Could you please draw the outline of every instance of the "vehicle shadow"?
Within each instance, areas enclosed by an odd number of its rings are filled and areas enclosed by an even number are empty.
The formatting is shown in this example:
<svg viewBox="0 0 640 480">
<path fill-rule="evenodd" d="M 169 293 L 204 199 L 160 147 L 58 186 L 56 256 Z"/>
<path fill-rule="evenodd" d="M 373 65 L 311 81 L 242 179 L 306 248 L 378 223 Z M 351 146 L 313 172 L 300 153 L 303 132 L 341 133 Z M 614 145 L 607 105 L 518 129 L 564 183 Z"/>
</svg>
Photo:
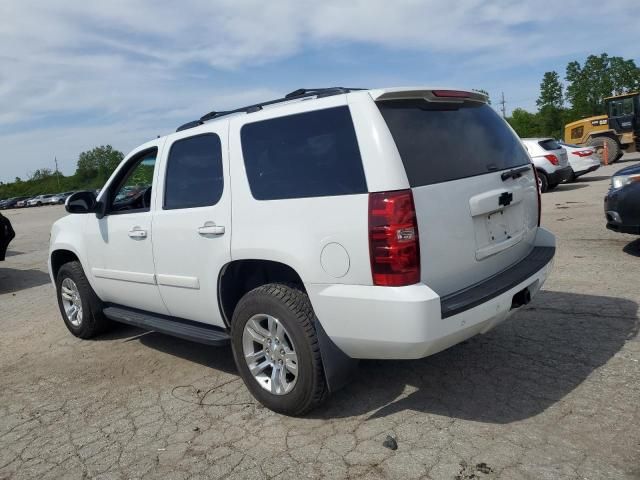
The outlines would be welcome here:
<svg viewBox="0 0 640 480">
<path fill-rule="evenodd" d="M 623 248 L 623 252 L 636 257 L 640 257 L 640 238 L 634 240 L 629 243 Z"/>
<path fill-rule="evenodd" d="M 543 290 L 530 305 L 488 334 L 478 336 L 440 353 L 420 360 L 404 361 L 363 361 L 351 384 L 334 395 L 325 407 L 311 413 L 310 417 L 321 418 L 347 417 L 364 414 L 373 419 L 408 410 L 475 421 L 504 424 L 532 417 L 544 411 L 580 385 L 594 370 L 603 365 L 621 349 L 625 342 L 637 336 L 639 327 L 637 303 L 624 299 Z"/>
<path fill-rule="evenodd" d="M 123 340 L 126 342 L 137 341 L 146 347 L 199 364 L 206 367 L 230 373 L 237 373 L 230 346 L 218 347 L 205 345 L 128 325 L 115 322 L 114 328 L 96 338 L 97 341 Z"/>
<path fill-rule="evenodd" d="M 33 269 L 25 270 L 10 268 L 0 268 L 0 294 L 13 293 L 30 288 L 46 284 L 50 282 L 50 278 L 48 274 L 40 270 Z"/>
<path fill-rule="evenodd" d="M 551 191 L 555 192 L 558 192 L 567 191 L 585 188 L 588 188 L 588 185 L 582 184 L 571 183 L 567 184 L 562 184 L 557 187 L 553 190 Z"/>
<path fill-rule="evenodd" d="M 587 183 L 597 181 L 601 181 L 610 180 L 612 176 L 581 176 L 583 177 L 579 177 L 572 183 Z"/>
<path fill-rule="evenodd" d="M 5 255 L 8 259 L 8 257 L 18 256 L 24 254 L 24 252 L 12 250 L 7 250 Z"/>
<path fill-rule="evenodd" d="M 575 389 L 595 370 L 603 365 L 621 349 L 625 342 L 637 336 L 639 331 L 638 305 L 632 300 L 543 290 L 531 304 L 489 333 L 475 337 L 440 353 L 423 359 L 404 361 L 362 361 L 358 370 L 348 385 L 331 396 L 326 404 L 308 414 L 308 418 L 326 419 L 365 415 L 371 420 L 404 411 L 414 411 L 476 421 L 502 424 L 526 419 L 541 413 Z M 138 341 L 145 346 L 216 370 L 238 375 L 230 347 L 214 347 L 198 344 L 161 334 L 124 325 L 99 338 L 105 340 L 128 337 L 126 341 Z"/>
</svg>

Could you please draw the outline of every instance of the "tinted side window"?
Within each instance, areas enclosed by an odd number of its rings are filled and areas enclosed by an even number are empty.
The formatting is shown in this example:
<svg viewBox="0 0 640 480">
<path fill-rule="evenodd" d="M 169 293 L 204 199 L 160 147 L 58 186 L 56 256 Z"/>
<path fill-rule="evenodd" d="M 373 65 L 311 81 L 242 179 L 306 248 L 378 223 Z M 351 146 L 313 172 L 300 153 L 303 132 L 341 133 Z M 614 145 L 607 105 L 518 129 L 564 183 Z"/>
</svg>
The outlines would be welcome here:
<svg viewBox="0 0 640 480">
<path fill-rule="evenodd" d="M 189 208 L 215 205 L 220 200 L 223 190 L 223 176 L 221 142 L 218 136 L 214 134 L 205 134 L 179 140 L 173 143 L 169 152 L 166 173 L 164 201 L 164 209 L 172 209 Z"/>
<path fill-rule="evenodd" d="M 528 164 L 530 161 L 520 141 L 490 106 L 473 102 L 458 104 L 427 102 L 423 100 L 396 100 L 378 102 L 378 107 L 391 132 L 403 162 L 409 182 L 412 187 L 421 186 L 465 178 Z"/>
<path fill-rule="evenodd" d="M 349 109 L 345 106 L 320 110 L 261 121 L 244 125 L 241 130 L 242 149 L 249 183 L 252 194 L 257 200 L 267 200 L 367 193 L 367 188 L 360 153 Z"/>
</svg>

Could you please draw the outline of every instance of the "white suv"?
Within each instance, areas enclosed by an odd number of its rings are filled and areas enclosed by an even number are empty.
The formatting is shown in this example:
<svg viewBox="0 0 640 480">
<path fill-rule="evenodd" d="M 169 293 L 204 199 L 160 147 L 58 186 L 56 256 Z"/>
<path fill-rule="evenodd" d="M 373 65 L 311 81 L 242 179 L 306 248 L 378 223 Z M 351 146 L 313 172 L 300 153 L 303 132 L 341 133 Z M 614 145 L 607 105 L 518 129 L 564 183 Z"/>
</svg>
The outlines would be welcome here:
<svg viewBox="0 0 640 480">
<path fill-rule="evenodd" d="M 122 162 L 96 198 L 94 192 L 77 192 L 65 202 L 68 214 L 52 227 L 49 267 L 64 321 L 72 334 L 85 339 L 100 333 L 113 320 L 212 345 L 231 343 L 238 370 L 251 393 L 263 404 L 276 411 L 297 416 L 319 404 L 329 393 L 344 384 L 358 359 L 413 359 L 428 356 L 496 326 L 537 293 L 549 273 L 555 250 L 555 237 L 540 226 L 540 198 L 531 161 L 515 134 L 477 92 L 420 88 L 396 88 L 369 90 L 333 88 L 295 91 L 284 98 L 227 112 L 214 112 L 135 149 Z"/>
<path fill-rule="evenodd" d="M 558 141 L 552 138 L 523 138 L 522 141 L 529 153 L 531 157 L 537 173 L 541 192 L 545 192 L 554 188 L 564 181 L 571 181 L 574 177 L 574 172 L 569 163 L 567 152 Z"/>
</svg>

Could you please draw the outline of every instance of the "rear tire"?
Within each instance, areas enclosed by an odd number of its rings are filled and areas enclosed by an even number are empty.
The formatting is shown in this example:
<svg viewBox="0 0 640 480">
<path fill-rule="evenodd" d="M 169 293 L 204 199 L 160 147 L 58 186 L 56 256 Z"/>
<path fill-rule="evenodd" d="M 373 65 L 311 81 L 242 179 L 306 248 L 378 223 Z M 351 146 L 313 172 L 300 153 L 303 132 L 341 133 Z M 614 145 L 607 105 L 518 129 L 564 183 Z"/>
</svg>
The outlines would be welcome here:
<svg viewBox="0 0 640 480">
<path fill-rule="evenodd" d="M 65 264 L 60 268 L 56 277 L 56 288 L 59 308 L 66 326 L 74 336 L 85 339 L 92 338 L 108 329 L 110 322 L 104 315 L 102 303 L 91 287 L 79 261 L 73 261 Z"/>
<path fill-rule="evenodd" d="M 537 171 L 540 190 L 541 194 L 547 192 L 549 187 L 549 183 L 547 175 L 543 171 L 539 170 Z"/>
<path fill-rule="evenodd" d="M 596 153 L 600 158 L 603 165 L 604 163 L 603 155 L 604 149 L 604 145 L 607 144 L 608 152 L 608 160 L 607 160 L 609 164 L 613 163 L 619 159 L 622 155 L 621 149 L 619 143 L 611 137 L 597 137 L 595 138 L 590 138 L 587 142 L 587 144 L 595 149 Z"/>
<path fill-rule="evenodd" d="M 316 318 L 308 297 L 298 286 L 273 283 L 260 286 L 244 295 L 234 311 L 231 329 L 231 336 L 234 358 L 240 375 L 251 393 L 261 404 L 278 413 L 295 416 L 302 415 L 321 404 L 326 398 L 328 393 L 315 326 Z M 295 364 L 290 362 L 295 356 Z"/>
</svg>

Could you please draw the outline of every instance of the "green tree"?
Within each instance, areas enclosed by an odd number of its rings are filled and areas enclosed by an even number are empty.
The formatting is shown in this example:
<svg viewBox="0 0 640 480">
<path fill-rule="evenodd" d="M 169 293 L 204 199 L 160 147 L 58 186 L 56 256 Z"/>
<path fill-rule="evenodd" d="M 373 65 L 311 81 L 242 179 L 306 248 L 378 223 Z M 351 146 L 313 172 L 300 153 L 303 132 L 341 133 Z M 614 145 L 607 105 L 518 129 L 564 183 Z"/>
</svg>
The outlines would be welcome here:
<svg viewBox="0 0 640 480">
<path fill-rule="evenodd" d="M 567 65 L 565 78 L 569 83 L 566 89 L 566 98 L 570 101 L 574 118 L 585 117 L 604 113 L 604 98 L 615 94 L 619 94 L 640 89 L 640 70 L 633 60 L 626 60 L 621 57 L 610 57 L 605 53 L 598 56 L 589 55 L 582 66 L 578 61 L 572 61 Z"/>
<path fill-rule="evenodd" d="M 76 175 L 80 179 L 84 181 L 91 180 L 98 180 L 103 183 L 115 169 L 124 157 L 123 153 L 114 149 L 110 145 L 96 147 L 89 151 L 82 152 L 79 156 L 77 164 Z"/>
<path fill-rule="evenodd" d="M 541 135 L 538 115 L 527 111 L 521 108 L 517 108 L 513 110 L 511 117 L 507 117 L 507 121 L 521 138 L 532 137 L 536 137 Z"/>
<path fill-rule="evenodd" d="M 536 102 L 537 106 L 540 108 L 547 106 L 555 107 L 559 109 L 563 107 L 563 88 L 558 73 L 554 71 L 546 72 L 540 85 L 540 94 Z"/>
<path fill-rule="evenodd" d="M 563 89 L 558 72 L 551 71 L 544 74 L 540 87 L 540 93 L 536 103 L 539 108 L 537 122 L 541 135 L 559 138 L 562 136 L 565 114 L 563 106 Z"/>
<path fill-rule="evenodd" d="M 31 174 L 29 180 L 35 181 L 42 180 L 46 179 L 54 175 L 51 169 L 47 168 L 42 168 L 37 170 Z"/>
</svg>

